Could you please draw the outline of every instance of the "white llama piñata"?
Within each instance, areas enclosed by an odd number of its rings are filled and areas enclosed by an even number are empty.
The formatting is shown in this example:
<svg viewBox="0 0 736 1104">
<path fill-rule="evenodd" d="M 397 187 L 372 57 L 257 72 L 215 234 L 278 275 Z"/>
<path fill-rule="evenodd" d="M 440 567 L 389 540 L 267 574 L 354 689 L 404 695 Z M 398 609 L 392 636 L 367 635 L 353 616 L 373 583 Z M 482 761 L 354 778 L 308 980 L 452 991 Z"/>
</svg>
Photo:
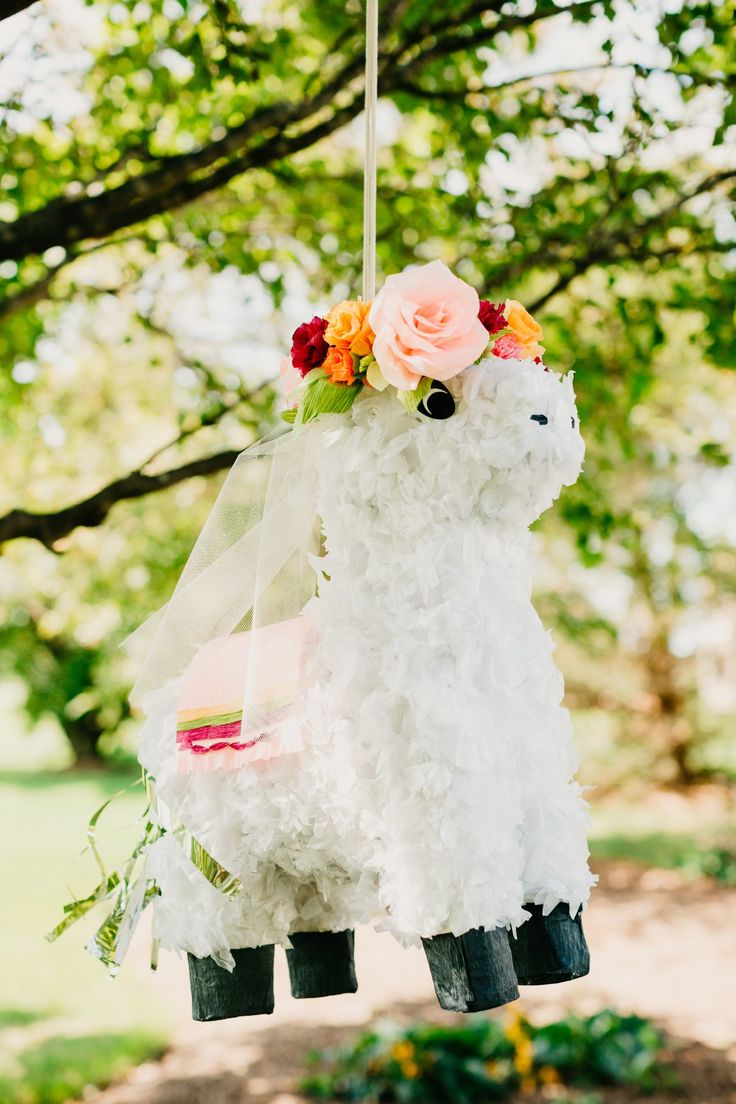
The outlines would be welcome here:
<svg viewBox="0 0 736 1104">
<path fill-rule="evenodd" d="M 544 368 L 534 333 L 514 334 L 499 306 L 496 314 L 460 339 L 450 308 L 420 319 L 418 343 L 445 327 L 465 358 L 474 341 L 474 362 L 409 388 L 390 380 L 391 355 L 379 358 L 380 326 L 372 333 L 361 310 L 347 327 L 350 342 L 361 334 L 376 356 L 330 342 L 330 317 L 306 335 L 325 366 L 303 365 L 297 426 L 266 452 L 268 492 L 259 511 L 215 549 L 210 525 L 204 559 L 171 603 L 175 626 L 193 621 L 176 613 L 210 593 L 215 611 L 185 664 L 174 665 L 141 700 L 147 715 L 140 758 L 155 782 L 160 806 L 242 884 L 239 895 L 228 898 L 203 877 L 172 831 L 151 845 L 147 873 L 159 887 L 153 930 L 163 945 L 232 969 L 234 950 L 283 943 L 299 932 L 339 932 L 369 921 L 407 943 L 479 931 L 520 933 L 535 911 L 577 918 L 595 880 L 587 867 L 587 806 L 576 781 L 570 715 L 562 706 L 563 680 L 552 659 L 553 645 L 531 602 L 530 525 L 579 474 L 584 453 L 571 380 Z M 273 561 L 256 598 L 239 596 L 245 566 Z M 217 517 L 231 517 L 238 484 L 232 484 Z M 525 970 L 519 981 L 547 979 L 547 971 Z M 297 536 L 277 517 L 300 517 Z M 387 381 L 397 386 L 403 403 L 383 394 Z M 491 1007 L 468 1000 L 447 1007 Z"/>
</svg>

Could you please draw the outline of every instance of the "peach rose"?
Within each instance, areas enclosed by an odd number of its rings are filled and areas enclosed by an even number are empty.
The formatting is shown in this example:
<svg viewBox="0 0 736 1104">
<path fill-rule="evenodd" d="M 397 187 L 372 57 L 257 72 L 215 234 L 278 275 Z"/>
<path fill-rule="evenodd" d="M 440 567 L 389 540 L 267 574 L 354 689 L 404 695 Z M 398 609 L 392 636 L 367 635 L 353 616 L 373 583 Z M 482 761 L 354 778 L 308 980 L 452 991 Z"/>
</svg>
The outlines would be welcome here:
<svg viewBox="0 0 736 1104">
<path fill-rule="evenodd" d="M 293 397 L 293 391 L 303 382 L 303 378 L 301 374 L 293 365 L 290 357 L 284 355 L 280 362 L 280 372 L 281 384 L 288 408 L 292 408 L 297 405 L 297 401 Z"/>
<path fill-rule="evenodd" d="M 328 378 L 334 383 L 352 384 L 355 378 L 353 354 L 347 349 L 334 346 L 330 346 L 322 367 Z"/>
<path fill-rule="evenodd" d="M 347 349 L 361 358 L 371 353 L 374 334 L 368 322 L 368 315 L 371 304 L 360 301 L 344 300 L 331 309 L 327 316 L 327 327 L 324 334 L 325 339 L 329 345 Z"/>
<path fill-rule="evenodd" d="M 422 376 L 447 381 L 469 366 L 485 351 L 489 339 L 487 330 L 478 318 L 479 298 L 475 290 L 457 277 L 439 260 L 388 277 L 370 309 L 368 320 L 375 334 L 373 353 L 384 377 L 400 390 L 414 390 Z"/>
<path fill-rule="evenodd" d="M 530 358 L 541 357 L 544 352 L 544 348 L 539 342 L 543 335 L 542 328 L 518 301 L 509 298 L 506 303 L 504 312 L 508 327 L 518 341 L 524 352 L 525 356 Z"/>
</svg>

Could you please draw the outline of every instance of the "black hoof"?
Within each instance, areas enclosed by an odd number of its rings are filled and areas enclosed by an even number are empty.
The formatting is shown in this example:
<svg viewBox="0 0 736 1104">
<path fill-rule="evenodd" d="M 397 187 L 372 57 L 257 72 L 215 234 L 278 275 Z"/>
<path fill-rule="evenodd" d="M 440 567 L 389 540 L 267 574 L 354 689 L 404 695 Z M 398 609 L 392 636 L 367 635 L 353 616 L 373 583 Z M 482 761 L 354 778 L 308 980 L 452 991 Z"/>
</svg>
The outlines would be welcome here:
<svg viewBox="0 0 736 1104">
<path fill-rule="evenodd" d="M 509 932 L 509 939 L 515 971 L 520 985 L 540 985 L 572 980 L 588 974 L 590 966 L 590 957 L 582 926 L 581 911 L 574 917 L 570 917 L 569 905 L 561 903 L 556 906 L 549 915 L 543 917 L 541 905 L 528 904 L 523 907 L 532 913 L 529 920 L 519 927 L 515 938 Z"/>
<path fill-rule="evenodd" d="M 289 938 L 294 946 L 286 950 L 292 994 L 295 998 L 309 998 L 356 992 L 358 987 L 354 962 L 354 931 L 347 930 L 339 932 L 303 932 L 291 933 Z"/>
<path fill-rule="evenodd" d="M 488 931 L 482 928 L 471 930 L 458 937 L 448 933 L 422 940 L 439 1004 L 448 1011 L 473 1012 L 499 1007 L 518 998 L 519 994 L 506 928 L 499 928 Z"/>
<path fill-rule="evenodd" d="M 196 1021 L 209 1021 L 238 1017 L 272 1013 L 274 1008 L 273 972 L 274 945 L 252 948 L 236 949 L 231 952 L 235 960 L 235 967 L 231 973 L 218 965 L 211 957 L 199 958 L 189 954 L 188 960 L 192 1001 L 192 1018 Z"/>
</svg>

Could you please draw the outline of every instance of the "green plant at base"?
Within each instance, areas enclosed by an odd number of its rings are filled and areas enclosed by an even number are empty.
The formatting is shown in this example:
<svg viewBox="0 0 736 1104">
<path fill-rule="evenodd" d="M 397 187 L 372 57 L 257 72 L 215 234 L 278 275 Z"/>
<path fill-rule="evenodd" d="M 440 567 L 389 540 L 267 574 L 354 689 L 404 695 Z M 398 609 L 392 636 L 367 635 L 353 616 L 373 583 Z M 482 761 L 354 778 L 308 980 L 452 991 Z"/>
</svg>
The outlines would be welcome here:
<svg viewBox="0 0 736 1104">
<path fill-rule="evenodd" d="M 665 1071 L 660 1059 L 664 1039 L 650 1022 L 638 1016 L 623 1016 L 607 1009 L 588 1018 L 571 1016 L 537 1028 L 520 1015 L 504 1022 L 488 1018 L 473 1019 L 459 1027 L 420 1025 L 404 1029 L 388 1027 L 363 1034 L 352 1047 L 340 1052 L 312 1055 L 312 1064 L 326 1067 L 304 1079 L 300 1088 L 314 1098 L 411 1104 L 430 1100 L 439 1104 L 469 1104 L 508 1099 L 519 1090 L 530 1092 L 553 1085 L 582 1088 L 605 1085 L 633 1085 L 649 1091 L 661 1083 Z"/>
</svg>

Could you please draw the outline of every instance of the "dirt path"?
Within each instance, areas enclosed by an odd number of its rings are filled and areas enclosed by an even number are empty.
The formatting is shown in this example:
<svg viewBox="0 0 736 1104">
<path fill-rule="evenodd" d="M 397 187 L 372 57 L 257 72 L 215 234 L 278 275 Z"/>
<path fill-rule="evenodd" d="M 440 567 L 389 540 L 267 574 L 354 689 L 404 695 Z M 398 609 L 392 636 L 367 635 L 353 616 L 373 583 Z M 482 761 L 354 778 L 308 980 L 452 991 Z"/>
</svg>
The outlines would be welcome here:
<svg viewBox="0 0 736 1104">
<path fill-rule="evenodd" d="M 644 871 L 624 863 L 607 865 L 585 922 L 593 957 L 592 976 L 562 986 L 526 990 L 516 1007 L 537 1018 L 551 1018 L 570 1010 L 588 1013 L 606 1006 L 650 1016 L 681 1041 L 674 1051 L 682 1086 L 673 1096 L 647 1098 L 651 1104 L 680 1101 L 692 1104 L 736 1104 L 736 975 L 736 892 L 707 881 L 684 882 L 678 874 L 662 871 Z M 294 1087 L 303 1071 L 306 1051 L 346 1043 L 361 1025 L 381 1016 L 400 1021 L 422 1017 L 450 1023 L 456 1018 L 437 1009 L 422 952 L 403 951 L 389 936 L 362 931 L 357 938 L 358 995 L 296 1002 L 289 995 L 283 955 L 277 967 L 276 1008 L 274 1016 L 196 1025 L 189 1020 L 184 965 L 169 956 L 159 981 L 173 990 L 181 1018 L 171 1051 L 159 1062 L 141 1066 L 123 1083 L 87 1098 L 93 1104 L 301 1104 Z M 633 1099 L 629 1093 L 606 1093 L 606 1103 L 617 1104 Z"/>
</svg>

